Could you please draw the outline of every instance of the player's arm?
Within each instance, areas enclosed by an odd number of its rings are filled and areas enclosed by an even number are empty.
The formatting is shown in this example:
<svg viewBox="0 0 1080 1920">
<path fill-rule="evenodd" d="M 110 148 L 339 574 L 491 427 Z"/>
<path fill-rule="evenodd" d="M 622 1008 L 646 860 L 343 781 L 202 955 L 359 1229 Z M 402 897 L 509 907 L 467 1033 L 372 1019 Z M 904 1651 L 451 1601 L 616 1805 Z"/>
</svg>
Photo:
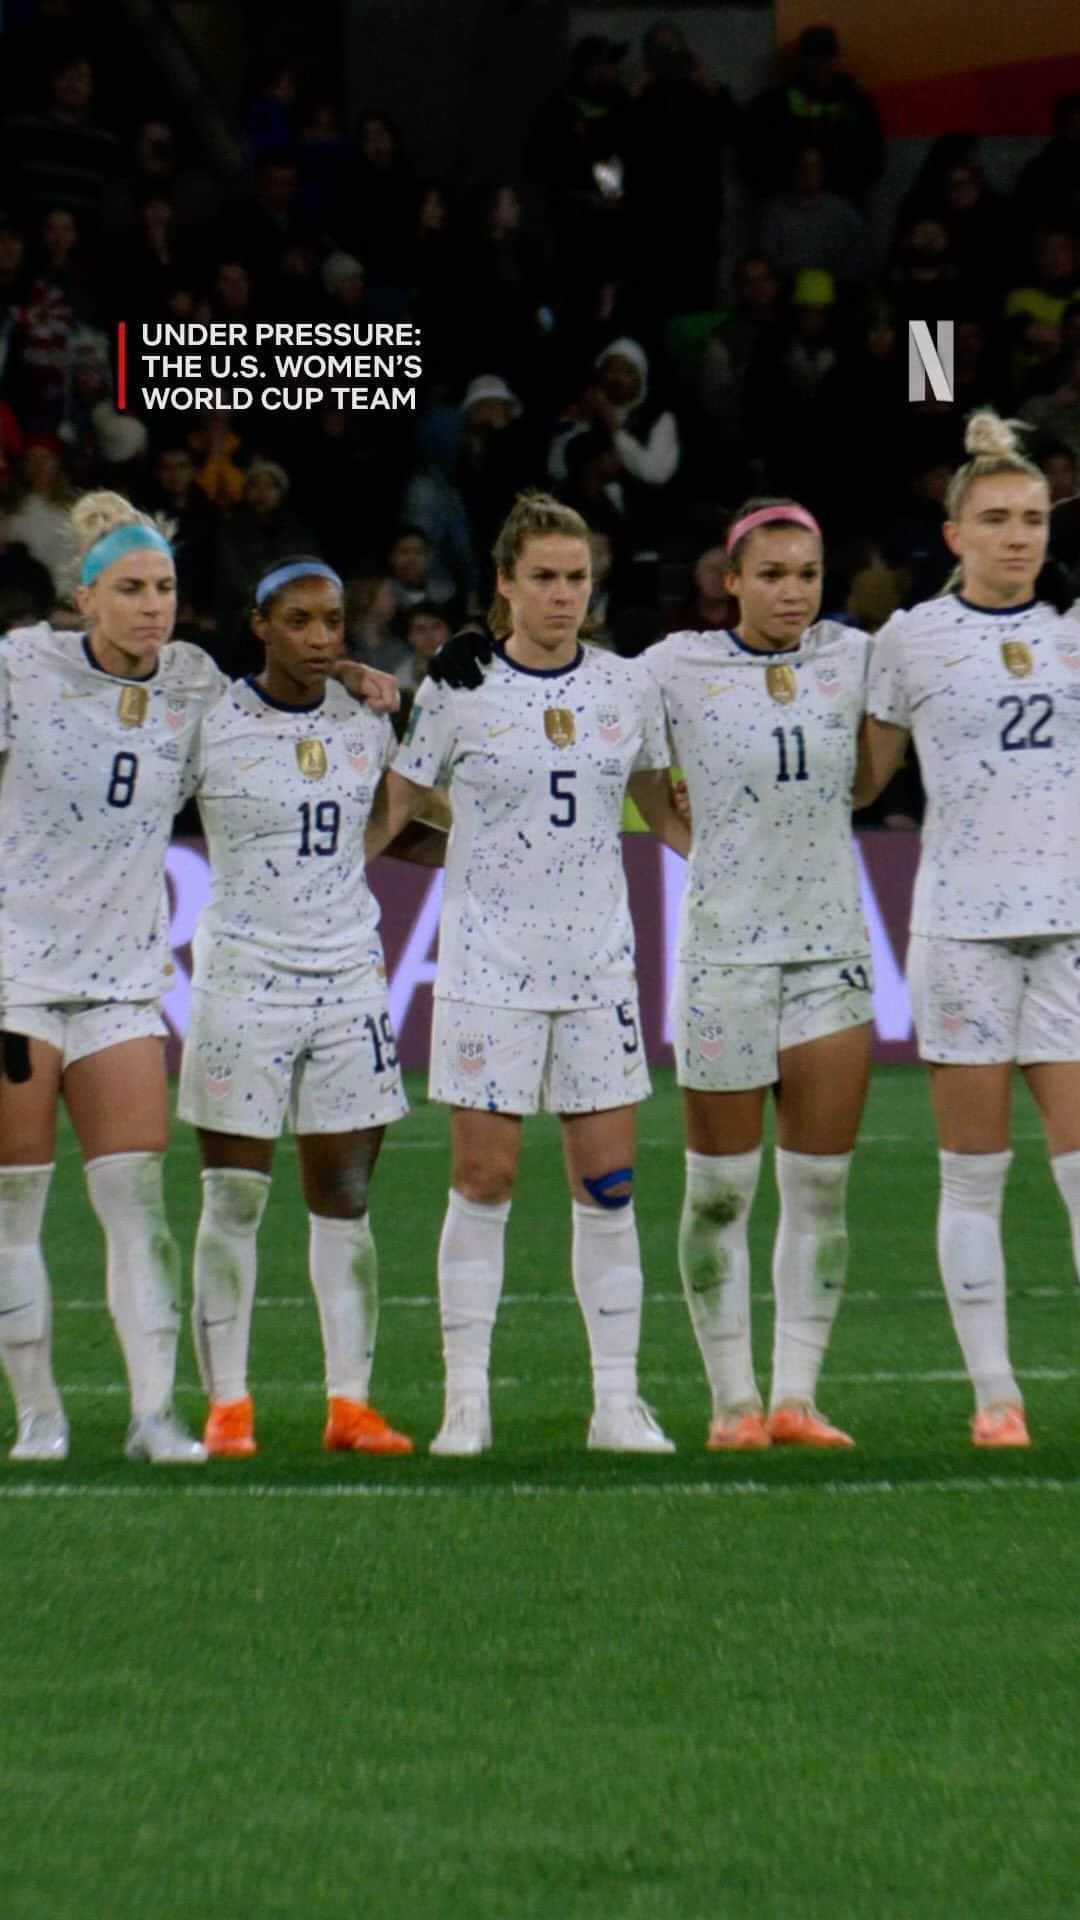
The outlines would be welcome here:
<svg viewBox="0 0 1080 1920">
<path fill-rule="evenodd" d="M 691 835 L 688 823 L 678 809 L 667 768 L 653 768 L 632 773 L 628 783 L 629 793 L 651 832 L 660 840 L 684 858 L 690 855 Z"/>
<path fill-rule="evenodd" d="M 893 777 L 903 763 L 910 738 L 910 730 L 867 714 L 861 723 L 852 798 L 853 809 L 857 810 L 870 805 Z"/>
<path fill-rule="evenodd" d="M 445 797 L 435 789 L 419 785 L 390 768 L 383 774 L 376 791 L 365 834 L 365 858 L 369 861 L 383 854 L 430 866 L 443 865 L 447 834 L 450 823 L 450 809 Z"/>
<path fill-rule="evenodd" d="M 369 707 L 372 712 L 391 714 L 397 712 L 400 704 L 400 689 L 394 676 L 360 662 L 343 658 L 335 663 L 329 672 L 342 683 L 353 698 Z"/>
</svg>

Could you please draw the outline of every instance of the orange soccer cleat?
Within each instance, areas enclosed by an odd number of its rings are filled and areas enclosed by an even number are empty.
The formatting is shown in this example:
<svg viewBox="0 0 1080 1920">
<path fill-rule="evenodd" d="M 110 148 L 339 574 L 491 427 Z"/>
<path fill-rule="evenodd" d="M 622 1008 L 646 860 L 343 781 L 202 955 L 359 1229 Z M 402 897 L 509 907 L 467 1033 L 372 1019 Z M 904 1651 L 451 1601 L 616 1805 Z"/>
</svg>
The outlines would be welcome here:
<svg viewBox="0 0 1080 1920">
<path fill-rule="evenodd" d="M 852 1448 L 855 1443 L 851 1436 L 834 1426 L 812 1406 L 789 1404 L 778 1405 L 769 1414 L 765 1425 L 774 1444 L 785 1444 L 816 1448 Z"/>
<path fill-rule="evenodd" d="M 249 1395 L 234 1401 L 211 1404 L 204 1428 L 203 1442 L 209 1456 L 244 1457 L 253 1455 L 257 1451 L 253 1428 L 253 1404 Z"/>
<path fill-rule="evenodd" d="M 1031 1444 L 1023 1410 L 1017 1405 L 985 1407 L 975 1415 L 972 1422 L 972 1440 L 974 1445 L 987 1448 L 1027 1447 Z"/>
<path fill-rule="evenodd" d="M 322 1444 L 325 1449 L 365 1452 L 377 1454 L 405 1454 L 413 1451 L 413 1443 L 407 1436 L 394 1430 L 376 1410 L 367 1404 L 342 1396 L 329 1396 L 328 1413 Z"/>
<path fill-rule="evenodd" d="M 737 1450 L 766 1448 L 771 1445 L 771 1438 L 763 1413 L 754 1408 L 741 1414 L 721 1414 L 712 1419 L 705 1444 L 709 1450 Z"/>
</svg>

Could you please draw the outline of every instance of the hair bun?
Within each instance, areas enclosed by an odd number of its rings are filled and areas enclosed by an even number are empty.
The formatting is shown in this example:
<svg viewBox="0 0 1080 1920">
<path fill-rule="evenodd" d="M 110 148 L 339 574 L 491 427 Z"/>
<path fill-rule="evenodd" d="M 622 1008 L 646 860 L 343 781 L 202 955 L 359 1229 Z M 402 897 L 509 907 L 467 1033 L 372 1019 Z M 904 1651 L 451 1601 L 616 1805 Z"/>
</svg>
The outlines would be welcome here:
<svg viewBox="0 0 1080 1920">
<path fill-rule="evenodd" d="M 153 524 L 123 496 L 113 491 L 99 490 L 84 494 L 71 509 L 71 522 L 80 555 L 84 555 L 97 540 L 115 528 L 127 524 Z"/>
<path fill-rule="evenodd" d="M 1023 446 L 1019 435 L 1025 428 L 1025 422 L 1004 419 L 991 409 L 980 409 L 971 415 L 966 424 L 964 445 L 967 452 L 974 457 L 1003 457 L 1023 453 Z"/>
</svg>

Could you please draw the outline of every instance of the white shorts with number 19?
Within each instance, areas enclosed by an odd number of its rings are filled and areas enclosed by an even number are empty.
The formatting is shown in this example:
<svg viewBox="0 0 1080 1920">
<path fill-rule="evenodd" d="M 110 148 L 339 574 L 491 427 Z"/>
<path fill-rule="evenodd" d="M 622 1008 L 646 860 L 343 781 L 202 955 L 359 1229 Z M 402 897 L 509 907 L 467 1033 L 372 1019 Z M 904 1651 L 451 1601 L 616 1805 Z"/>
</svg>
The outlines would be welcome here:
<svg viewBox="0 0 1080 1920">
<path fill-rule="evenodd" d="M 385 997 L 367 1003 L 304 1007 L 253 1002 L 196 989 L 183 1051 L 178 1110 L 184 1120 L 204 1129 L 246 1137 L 277 1139 L 285 1120 L 294 1134 L 345 1133 L 379 1127 L 408 1111 Z"/>
<path fill-rule="evenodd" d="M 436 998 L 434 1006 L 429 1096 L 448 1105 L 514 1115 L 532 1114 L 542 1107 L 562 1115 L 597 1112 L 644 1101 L 651 1091 L 642 1042 L 638 1006 L 633 998 L 611 1006 L 556 1012 L 487 1007 Z"/>
</svg>

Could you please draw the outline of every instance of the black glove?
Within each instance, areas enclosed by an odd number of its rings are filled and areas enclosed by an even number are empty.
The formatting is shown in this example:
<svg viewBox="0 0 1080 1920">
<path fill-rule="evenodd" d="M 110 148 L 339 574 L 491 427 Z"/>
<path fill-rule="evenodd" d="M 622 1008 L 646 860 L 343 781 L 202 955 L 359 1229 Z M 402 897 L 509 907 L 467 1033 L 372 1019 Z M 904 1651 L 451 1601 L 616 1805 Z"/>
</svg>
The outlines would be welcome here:
<svg viewBox="0 0 1080 1920">
<path fill-rule="evenodd" d="M 31 1076 L 28 1042 L 24 1035 L 0 1032 L 0 1078 L 5 1078 L 16 1084 L 27 1082 Z"/>
<path fill-rule="evenodd" d="M 1060 614 L 1066 614 L 1077 600 L 1076 590 L 1069 572 L 1060 560 L 1050 557 L 1046 561 L 1034 584 L 1037 599 L 1050 605 Z"/>
<path fill-rule="evenodd" d="M 445 684 L 451 688 L 475 690 L 482 685 L 484 677 L 482 668 L 492 661 L 494 644 L 491 634 L 483 626 L 469 626 L 455 633 L 436 650 L 428 666 L 428 677 L 439 684 Z"/>
</svg>

